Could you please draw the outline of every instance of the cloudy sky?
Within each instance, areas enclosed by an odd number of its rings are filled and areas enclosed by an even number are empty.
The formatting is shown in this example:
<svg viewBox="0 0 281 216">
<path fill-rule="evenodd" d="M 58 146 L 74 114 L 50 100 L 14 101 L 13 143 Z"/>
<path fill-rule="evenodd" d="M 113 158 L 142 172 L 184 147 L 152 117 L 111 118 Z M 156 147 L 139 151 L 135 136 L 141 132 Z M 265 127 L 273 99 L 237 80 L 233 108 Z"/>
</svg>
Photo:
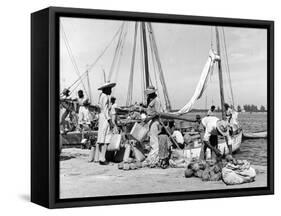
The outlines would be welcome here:
<svg viewBox="0 0 281 216">
<path fill-rule="evenodd" d="M 180 108 L 186 104 L 192 96 L 195 89 L 203 68 L 207 60 L 209 51 L 211 47 L 211 42 L 215 40 L 214 27 L 208 26 L 173 24 L 152 23 L 161 62 L 171 102 L 174 109 Z M 233 90 L 235 105 L 251 104 L 262 105 L 266 105 L 267 93 L 266 79 L 267 69 L 267 59 L 266 30 L 262 29 L 225 27 L 224 29 L 226 46 Z M 109 43 L 123 22 L 119 21 L 91 19 L 65 18 L 61 18 L 60 53 L 60 65 L 61 89 L 68 87 L 79 77 L 72 62 L 76 62 L 79 74 L 83 74 L 87 69 L 98 57 Z M 135 22 L 130 22 L 126 24 L 127 33 L 119 66 L 115 68 L 111 81 L 118 82 L 113 94 L 117 97 L 118 104 L 125 105 L 128 86 L 132 52 L 133 46 L 134 26 Z M 93 102 L 97 104 L 99 92 L 97 89 L 104 81 L 104 72 L 108 76 L 115 49 L 117 45 L 118 37 L 116 37 L 105 53 L 90 71 L 89 74 L 90 85 Z M 215 68 L 212 78 L 205 93 L 195 106 L 197 108 L 204 108 L 213 104 L 220 105 L 219 92 L 219 88 L 217 68 Z M 141 58 L 140 38 L 138 35 L 137 42 L 133 95 L 133 101 L 141 101 L 142 97 Z M 229 83 L 227 79 L 225 60 L 223 63 L 223 70 L 226 103 L 230 101 L 230 96 Z M 152 83 L 160 89 L 160 98 L 163 98 L 160 82 L 156 82 L 152 63 L 150 65 Z M 73 56 L 72 61 L 67 50 L 66 41 L 71 49 Z M 73 92 L 74 96 L 79 89 L 83 89 L 83 85 L 79 85 Z M 84 78 L 84 85 L 88 88 L 87 80 Z M 225 59 L 225 52 L 222 52 L 222 59 Z M 222 36 L 222 28 L 220 32 Z"/>
</svg>

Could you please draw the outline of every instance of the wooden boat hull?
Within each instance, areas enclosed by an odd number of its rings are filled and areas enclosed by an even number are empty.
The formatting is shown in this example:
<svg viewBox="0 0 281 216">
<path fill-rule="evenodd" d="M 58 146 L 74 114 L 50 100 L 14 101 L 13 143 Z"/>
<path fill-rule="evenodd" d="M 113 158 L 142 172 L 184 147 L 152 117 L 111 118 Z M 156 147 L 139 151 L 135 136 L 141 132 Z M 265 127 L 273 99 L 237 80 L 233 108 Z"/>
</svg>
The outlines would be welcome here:
<svg viewBox="0 0 281 216">
<path fill-rule="evenodd" d="M 263 131 L 263 132 L 247 133 L 243 133 L 243 139 L 262 139 L 267 138 L 267 131 Z"/>
</svg>

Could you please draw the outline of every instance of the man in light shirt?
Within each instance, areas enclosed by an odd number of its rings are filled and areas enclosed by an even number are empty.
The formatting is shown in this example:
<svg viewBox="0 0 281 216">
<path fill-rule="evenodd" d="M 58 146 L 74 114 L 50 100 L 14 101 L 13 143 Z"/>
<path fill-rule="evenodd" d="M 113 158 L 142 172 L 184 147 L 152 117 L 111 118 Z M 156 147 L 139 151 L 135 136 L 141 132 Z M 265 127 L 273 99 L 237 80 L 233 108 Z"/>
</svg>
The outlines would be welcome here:
<svg viewBox="0 0 281 216">
<path fill-rule="evenodd" d="M 215 107 L 213 104 L 210 109 L 211 110 L 208 110 L 207 116 L 214 116 Z"/>
<path fill-rule="evenodd" d="M 92 118 L 91 114 L 89 110 L 89 107 L 90 103 L 88 99 L 85 99 L 82 106 L 80 106 L 78 116 L 78 124 L 79 124 L 81 129 L 84 130 L 89 130 L 90 128 Z"/>
<path fill-rule="evenodd" d="M 184 139 L 181 132 L 180 131 L 176 129 L 174 121 L 170 121 L 169 123 L 169 127 L 173 138 L 174 138 L 181 148 L 185 147 L 184 146 Z"/>
<path fill-rule="evenodd" d="M 201 151 L 200 158 L 201 160 L 206 159 L 206 155 L 205 155 L 207 147 L 210 146 L 215 147 L 211 150 L 212 154 L 212 159 L 216 159 L 216 155 L 220 154 L 218 148 L 218 135 L 224 136 L 227 145 L 229 150 L 229 154 L 232 154 L 232 146 L 230 142 L 230 137 L 229 133 L 228 124 L 226 121 L 218 119 L 217 117 L 213 116 L 209 116 L 202 118 L 200 121 L 203 126 L 205 131 L 203 139 L 203 146 Z"/>
</svg>

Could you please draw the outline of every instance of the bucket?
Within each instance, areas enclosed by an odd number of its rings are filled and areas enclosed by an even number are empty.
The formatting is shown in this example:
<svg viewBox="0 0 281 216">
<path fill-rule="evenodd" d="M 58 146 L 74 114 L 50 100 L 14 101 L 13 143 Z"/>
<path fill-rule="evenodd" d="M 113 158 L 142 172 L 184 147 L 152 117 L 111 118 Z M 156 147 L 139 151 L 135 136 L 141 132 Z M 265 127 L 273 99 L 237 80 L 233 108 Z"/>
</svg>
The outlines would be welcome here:
<svg viewBox="0 0 281 216">
<path fill-rule="evenodd" d="M 116 151 L 120 149 L 121 139 L 121 134 L 113 134 L 111 138 L 110 142 L 107 148 L 107 151 Z"/>
<path fill-rule="evenodd" d="M 149 123 L 144 125 L 143 127 L 141 124 L 140 124 L 136 122 L 131 130 L 130 135 L 135 139 L 140 142 L 142 142 L 147 134 L 149 130 Z"/>
</svg>

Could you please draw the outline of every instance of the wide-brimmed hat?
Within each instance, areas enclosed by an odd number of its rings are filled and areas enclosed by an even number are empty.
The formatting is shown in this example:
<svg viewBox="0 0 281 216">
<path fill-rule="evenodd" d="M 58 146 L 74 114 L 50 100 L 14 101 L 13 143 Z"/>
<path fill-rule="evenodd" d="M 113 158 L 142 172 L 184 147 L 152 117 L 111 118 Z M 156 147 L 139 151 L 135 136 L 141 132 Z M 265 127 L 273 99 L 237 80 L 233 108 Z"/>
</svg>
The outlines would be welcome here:
<svg viewBox="0 0 281 216">
<path fill-rule="evenodd" d="M 85 106 L 90 105 L 89 99 L 87 98 L 83 100 L 83 106 Z"/>
<path fill-rule="evenodd" d="M 145 90 L 145 94 L 148 95 L 156 92 L 157 90 L 154 86 L 150 86 L 146 88 L 148 89 Z"/>
<path fill-rule="evenodd" d="M 219 120 L 218 122 L 217 120 L 216 127 L 218 131 L 219 131 L 221 135 L 226 136 L 227 136 L 229 131 L 228 127 L 228 123 L 227 122 L 223 120 Z"/>
<path fill-rule="evenodd" d="M 117 85 L 115 84 L 117 83 L 107 82 L 106 83 L 99 87 L 98 90 L 101 90 L 107 88 L 112 88 Z"/>
</svg>

